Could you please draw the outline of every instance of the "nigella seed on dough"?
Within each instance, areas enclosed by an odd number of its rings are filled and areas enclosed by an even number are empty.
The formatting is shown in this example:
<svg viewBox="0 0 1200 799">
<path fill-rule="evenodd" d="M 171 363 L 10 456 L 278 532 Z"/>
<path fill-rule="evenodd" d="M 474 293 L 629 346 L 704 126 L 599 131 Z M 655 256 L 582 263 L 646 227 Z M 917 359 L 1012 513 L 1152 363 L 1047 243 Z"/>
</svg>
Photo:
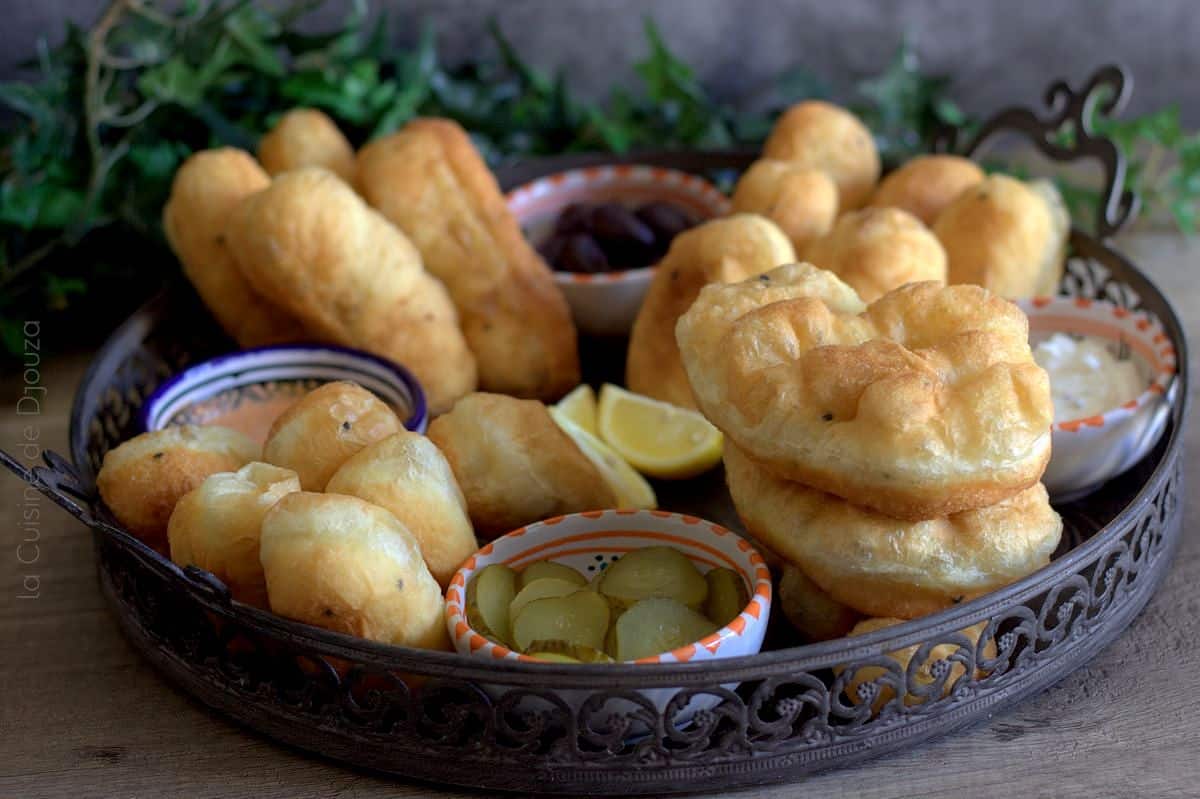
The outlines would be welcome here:
<svg viewBox="0 0 1200 799">
<path fill-rule="evenodd" d="M 821 415 L 821 419 L 824 421 L 829 422 L 833 420 L 833 414 L 828 412 Z"/>
</svg>

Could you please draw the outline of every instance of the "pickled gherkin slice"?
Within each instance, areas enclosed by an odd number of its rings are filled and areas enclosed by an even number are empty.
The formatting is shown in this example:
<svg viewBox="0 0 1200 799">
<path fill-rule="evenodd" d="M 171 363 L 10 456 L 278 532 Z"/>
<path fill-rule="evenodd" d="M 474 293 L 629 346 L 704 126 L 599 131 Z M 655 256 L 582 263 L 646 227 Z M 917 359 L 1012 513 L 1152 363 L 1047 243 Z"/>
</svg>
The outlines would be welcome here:
<svg viewBox="0 0 1200 799">
<path fill-rule="evenodd" d="M 509 619 L 514 619 L 529 602 L 550 597 L 558 597 L 570 595 L 581 588 L 577 583 L 557 578 L 542 578 L 529 583 L 519 591 L 510 603 L 508 611 Z"/>
<path fill-rule="evenodd" d="M 689 559 L 675 548 L 664 546 L 655 546 L 635 550 L 626 554 L 607 568 L 599 584 L 600 592 L 611 599 L 618 608 L 628 607 L 641 600 L 651 598 L 671 598 L 693 609 L 702 608 L 708 593 L 708 584 Z"/>
<path fill-rule="evenodd" d="M 587 578 L 578 571 L 568 566 L 552 561 L 544 560 L 535 562 L 527 566 L 518 574 L 517 583 L 518 592 L 538 579 L 553 578 L 571 581 L 580 587 L 587 584 Z"/>
<path fill-rule="evenodd" d="M 534 641 L 554 640 L 601 650 L 610 619 L 609 605 L 602 596 L 587 589 L 580 589 L 567 596 L 531 600 L 512 621 L 512 640 L 517 651 L 526 652 Z"/>
<path fill-rule="evenodd" d="M 548 656 L 552 658 L 561 658 L 561 662 L 596 663 L 613 663 L 613 658 L 603 651 L 578 644 L 572 644 L 559 640 L 540 640 L 530 643 L 529 651 L 530 656 L 543 658 Z"/>
<path fill-rule="evenodd" d="M 466 614 L 468 623 L 475 631 L 497 643 L 508 646 L 511 641 L 509 606 L 515 596 L 516 575 L 508 566 L 501 564 L 491 564 L 480 570 L 471 581 L 467 588 L 466 601 Z"/>
<path fill-rule="evenodd" d="M 639 601 L 621 615 L 614 627 L 617 661 L 630 661 L 661 654 L 700 640 L 718 629 L 717 625 L 697 611 L 671 598 L 651 598 Z"/>
<path fill-rule="evenodd" d="M 750 599 L 744 580 L 736 571 L 723 567 L 710 569 L 704 576 L 708 586 L 708 594 L 704 606 L 704 613 L 713 623 L 723 627 L 736 618 L 749 603 Z"/>
</svg>

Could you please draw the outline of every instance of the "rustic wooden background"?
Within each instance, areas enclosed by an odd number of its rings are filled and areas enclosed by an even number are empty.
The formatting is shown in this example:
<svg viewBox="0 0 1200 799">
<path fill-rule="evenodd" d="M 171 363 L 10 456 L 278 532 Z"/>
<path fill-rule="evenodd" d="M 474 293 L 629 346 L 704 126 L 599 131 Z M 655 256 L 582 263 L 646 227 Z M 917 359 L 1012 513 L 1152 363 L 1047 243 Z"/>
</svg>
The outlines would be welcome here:
<svg viewBox="0 0 1200 799">
<path fill-rule="evenodd" d="M 6 474 L 0 480 L 0 797 L 18 799 L 49 797 L 156 797 L 290 799 L 306 796 L 373 797 L 482 796 L 387 780 L 322 761 L 273 743 L 217 717 L 168 685 L 125 643 L 98 592 L 89 531 L 45 500 L 25 497 L 22 484 Z M 750 790 L 738 795 L 753 797 L 961 797 L 1194 799 L 1200 792 L 1200 540 L 1199 468 L 1190 473 L 1183 546 L 1164 586 L 1127 632 L 1089 665 L 1051 689 L 965 732 L 852 769 L 821 774 L 803 783 Z M 90 354 L 85 352 L 49 359 L 38 367 L 46 392 L 38 416 L 17 416 L 22 376 L 5 373 L 0 380 L 0 447 L 15 452 L 30 428 L 37 431 L 38 445 L 65 452 L 68 407 Z M 1128 236 L 1120 243 L 1159 283 L 1181 311 L 1194 346 L 1200 346 L 1200 243 L 1162 233 Z M 1188 463 L 1200 462 L 1200 426 L 1193 420 L 1187 435 Z M 37 598 L 21 599 L 30 575 L 38 578 Z M 40 511 L 35 526 L 21 520 L 32 506 Z M 1192 369 L 1200 366 L 1193 348 Z"/>
</svg>

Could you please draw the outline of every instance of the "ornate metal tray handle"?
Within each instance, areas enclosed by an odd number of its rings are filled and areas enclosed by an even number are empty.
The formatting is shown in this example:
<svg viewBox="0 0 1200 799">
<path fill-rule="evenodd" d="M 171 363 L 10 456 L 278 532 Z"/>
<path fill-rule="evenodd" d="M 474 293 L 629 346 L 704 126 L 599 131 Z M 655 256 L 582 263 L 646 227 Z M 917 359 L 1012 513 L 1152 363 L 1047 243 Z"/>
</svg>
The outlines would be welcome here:
<svg viewBox="0 0 1200 799">
<path fill-rule="evenodd" d="M 963 132 L 957 127 L 947 127 L 938 132 L 933 145 L 935 152 L 956 152 L 971 156 L 976 155 L 984 144 L 998 134 L 1015 132 L 1023 135 L 1046 156 L 1056 162 L 1069 162 L 1085 158 L 1093 158 L 1100 162 L 1104 175 L 1104 185 L 1097 211 L 1096 232 L 1101 239 L 1109 239 L 1135 217 L 1140 206 L 1139 197 L 1125 189 L 1126 163 L 1124 155 L 1111 139 L 1095 135 L 1094 126 L 1095 115 L 1113 116 L 1122 110 L 1132 91 L 1132 79 L 1122 67 L 1109 64 L 1095 72 L 1080 91 L 1073 90 L 1065 81 L 1059 80 L 1050 85 L 1043 99 L 1050 116 L 1042 119 L 1029 108 L 1015 107 L 1006 109 L 987 120 L 965 146 L 958 142 Z"/>
<path fill-rule="evenodd" d="M 84 484 L 74 466 L 56 452 L 45 450 L 42 454 L 45 465 L 26 466 L 10 453 L 0 449 L 0 462 L 28 484 L 37 489 L 83 523 L 92 527 L 105 527 L 107 531 L 120 533 L 120 530 L 93 512 L 93 497 Z"/>
<path fill-rule="evenodd" d="M 77 519 L 94 530 L 120 538 L 135 551 L 140 559 L 151 564 L 164 562 L 160 555 L 117 525 L 97 501 L 94 493 L 88 489 L 76 468 L 62 456 L 50 450 L 43 451 L 42 456 L 45 465 L 26 466 L 10 453 L 0 449 L 0 463 L 30 485 L 38 490 Z M 189 566 L 180 570 L 184 578 L 207 599 L 225 604 L 231 602 L 231 594 L 227 586 L 218 578 L 208 572 L 193 566 Z M 171 569 L 177 568 L 172 564 L 168 564 Z"/>
</svg>

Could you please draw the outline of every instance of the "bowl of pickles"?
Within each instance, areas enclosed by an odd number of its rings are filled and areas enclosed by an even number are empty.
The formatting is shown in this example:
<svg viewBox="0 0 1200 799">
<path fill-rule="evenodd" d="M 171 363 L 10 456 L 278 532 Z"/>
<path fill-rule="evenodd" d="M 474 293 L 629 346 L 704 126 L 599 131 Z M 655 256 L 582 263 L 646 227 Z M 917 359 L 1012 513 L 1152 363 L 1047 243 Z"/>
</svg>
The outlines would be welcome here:
<svg viewBox="0 0 1200 799">
<path fill-rule="evenodd" d="M 763 558 L 745 539 L 720 526 L 692 516 L 653 510 L 604 510 L 556 517 L 521 528 L 491 542 L 464 563 L 452 579 L 446 595 L 448 630 L 459 653 L 490 658 L 561 664 L 635 663 L 676 663 L 753 654 L 760 650 L 769 617 L 772 595 L 770 575 Z"/>
</svg>

